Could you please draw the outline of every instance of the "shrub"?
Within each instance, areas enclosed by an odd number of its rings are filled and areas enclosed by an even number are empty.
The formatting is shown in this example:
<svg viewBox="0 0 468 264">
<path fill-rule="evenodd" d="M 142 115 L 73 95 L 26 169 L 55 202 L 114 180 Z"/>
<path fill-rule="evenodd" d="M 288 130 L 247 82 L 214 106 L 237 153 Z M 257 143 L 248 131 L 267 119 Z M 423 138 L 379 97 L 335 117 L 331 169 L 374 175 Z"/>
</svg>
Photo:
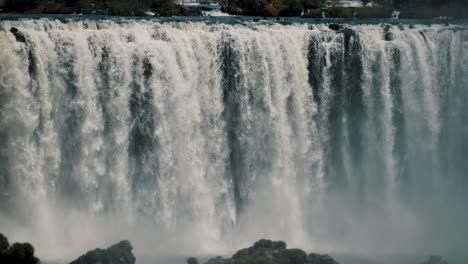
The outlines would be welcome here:
<svg viewBox="0 0 468 264">
<path fill-rule="evenodd" d="M 198 260 L 194 257 L 189 257 L 187 260 L 187 264 L 199 264 Z"/>
<path fill-rule="evenodd" d="M 279 261 L 280 264 L 301 264 L 305 263 L 307 256 L 307 255 L 303 250 L 299 249 L 285 249 L 275 254 L 275 256 Z"/>
<path fill-rule="evenodd" d="M 8 249 L 9 245 L 8 239 L 2 234 L 0 232 L 0 254 L 6 250 Z"/>
<path fill-rule="evenodd" d="M 39 264 L 40 262 L 38 258 L 34 256 L 34 248 L 31 244 L 27 243 L 15 243 L 10 246 L 8 240 L 4 235 L 0 233 L 0 263 L 4 263 L 9 264 L 9 263 L 22 264 Z"/>
</svg>

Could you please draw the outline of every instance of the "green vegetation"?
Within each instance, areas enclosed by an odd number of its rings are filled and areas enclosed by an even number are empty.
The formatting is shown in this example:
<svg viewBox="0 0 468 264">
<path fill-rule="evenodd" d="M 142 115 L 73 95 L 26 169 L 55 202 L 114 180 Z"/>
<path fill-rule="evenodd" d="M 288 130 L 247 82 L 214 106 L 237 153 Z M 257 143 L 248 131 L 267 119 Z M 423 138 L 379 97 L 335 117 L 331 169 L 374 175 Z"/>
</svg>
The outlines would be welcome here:
<svg viewBox="0 0 468 264">
<path fill-rule="evenodd" d="M 14 243 L 13 245 L 9 245 L 8 239 L 4 235 L 0 233 L 0 263 L 4 263 L 7 264 L 11 263 L 20 264 L 39 264 L 40 262 L 38 258 L 34 256 L 34 249 L 32 245 L 28 243 Z"/>
<path fill-rule="evenodd" d="M 74 261 L 69 264 L 91 264 L 95 263 L 106 264 L 112 264 L 121 263 L 130 264 L 134 264 L 136 260 L 132 252 L 133 247 L 129 241 L 124 240 L 106 249 L 96 249 L 88 252 Z"/>
<path fill-rule="evenodd" d="M 275 250 L 282 250 L 286 249 L 287 245 L 284 241 L 274 241 L 266 239 L 262 239 L 254 243 L 253 247 L 261 249 L 268 248 Z"/>
<path fill-rule="evenodd" d="M 199 264 L 198 260 L 194 257 L 189 257 L 187 260 L 187 264 Z"/>
<path fill-rule="evenodd" d="M 253 246 L 239 250 L 230 258 L 226 259 L 218 257 L 209 260 L 204 264 L 338 264 L 337 262 L 327 255 L 322 255 L 313 253 L 308 256 L 302 249 L 287 249 L 286 243 L 282 241 L 275 241 L 263 239 L 254 243 Z M 187 264 L 197 264 L 196 260 L 192 257 L 187 260 Z"/>
<path fill-rule="evenodd" d="M 232 257 L 232 264 L 271 264 L 275 263 L 273 257 L 279 256 L 283 256 L 282 252 L 286 251 L 286 243 L 282 241 L 275 241 L 263 239 L 254 243 L 252 247 L 242 249 L 236 252 Z"/>
<path fill-rule="evenodd" d="M 281 251 L 274 254 L 274 256 L 278 261 L 278 263 L 285 264 L 302 264 L 306 262 L 307 255 L 303 250 L 299 249 L 285 249 Z"/>
</svg>

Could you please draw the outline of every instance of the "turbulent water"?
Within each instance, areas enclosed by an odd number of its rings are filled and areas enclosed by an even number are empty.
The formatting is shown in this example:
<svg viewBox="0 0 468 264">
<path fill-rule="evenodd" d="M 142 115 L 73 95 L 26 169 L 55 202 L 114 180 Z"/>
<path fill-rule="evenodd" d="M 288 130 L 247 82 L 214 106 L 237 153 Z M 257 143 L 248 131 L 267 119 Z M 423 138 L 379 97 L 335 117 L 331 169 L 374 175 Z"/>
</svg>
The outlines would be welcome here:
<svg viewBox="0 0 468 264">
<path fill-rule="evenodd" d="M 468 235 L 468 207 L 468 27 L 462 24 L 448 25 L 349 25 L 336 32 L 324 24 L 290 24 L 179 22 L 79 20 L 65 22 L 49 19 L 0 21 L 0 231 L 14 239 L 34 242 L 41 255 L 51 258 L 70 258 L 83 250 L 125 238 L 131 239 L 139 254 L 218 254 L 231 251 L 263 237 L 286 240 L 290 244 L 310 251 L 401 254 L 420 253 L 464 254 Z"/>
</svg>

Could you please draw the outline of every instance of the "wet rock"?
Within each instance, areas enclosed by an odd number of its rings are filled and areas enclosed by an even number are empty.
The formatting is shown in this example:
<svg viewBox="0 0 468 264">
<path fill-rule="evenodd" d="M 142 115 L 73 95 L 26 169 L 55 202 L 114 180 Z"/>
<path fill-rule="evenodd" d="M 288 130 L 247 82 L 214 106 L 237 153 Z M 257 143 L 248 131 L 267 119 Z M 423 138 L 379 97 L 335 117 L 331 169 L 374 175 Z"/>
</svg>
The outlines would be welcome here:
<svg viewBox="0 0 468 264">
<path fill-rule="evenodd" d="M 430 256 L 428 260 L 420 264 L 449 264 L 440 256 Z"/>
<path fill-rule="evenodd" d="M 306 9 L 317 9 L 321 8 L 322 4 L 323 1 L 319 0 L 303 0 L 302 3 L 303 8 Z"/>
<path fill-rule="evenodd" d="M 10 31 L 15 37 L 17 42 L 21 42 L 24 43 L 26 42 L 26 38 L 24 34 L 18 29 L 14 27 L 13 26 L 10 30 Z"/>
<path fill-rule="evenodd" d="M 133 247 L 129 241 L 124 240 L 106 249 L 96 249 L 88 252 L 84 255 L 73 261 L 69 264 L 135 264 L 136 259 L 132 252 Z"/>
<path fill-rule="evenodd" d="M 322 18 L 322 10 L 320 9 L 311 9 L 313 10 L 308 10 L 301 16 L 304 18 Z"/>
<path fill-rule="evenodd" d="M 155 16 L 161 17 L 182 16 L 197 16 L 201 15 L 202 10 L 196 7 L 187 7 L 183 5 L 176 3 L 171 3 L 173 2 L 166 4 L 161 6 L 154 10 Z"/>
<path fill-rule="evenodd" d="M 273 5 L 272 1 L 266 0 L 255 0 L 251 1 L 246 4 L 247 2 L 228 0 L 224 0 L 221 6 L 221 11 L 222 11 L 231 15 L 254 16 L 258 16 L 275 17 L 279 16 L 280 11 L 287 8 L 285 7 L 280 7 Z"/>
<path fill-rule="evenodd" d="M 340 24 L 332 23 L 333 24 L 329 24 L 329 29 L 333 30 L 337 31 L 335 30 L 340 30 L 344 27 Z"/>
<path fill-rule="evenodd" d="M 393 34 L 390 30 L 391 29 L 391 25 L 386 25 L 384 28 L 384 40 L 387 41 L 393 41 L 395 38 Z"/>
<path fill-rule="evenodd" d="M 300 17 L 302 13 L 302 9 L 301 8 L 293 7 L 294 8 L 289 8 L 283 9 L 278 12 L 278 15 L 282 17 Z"/>
</svg>

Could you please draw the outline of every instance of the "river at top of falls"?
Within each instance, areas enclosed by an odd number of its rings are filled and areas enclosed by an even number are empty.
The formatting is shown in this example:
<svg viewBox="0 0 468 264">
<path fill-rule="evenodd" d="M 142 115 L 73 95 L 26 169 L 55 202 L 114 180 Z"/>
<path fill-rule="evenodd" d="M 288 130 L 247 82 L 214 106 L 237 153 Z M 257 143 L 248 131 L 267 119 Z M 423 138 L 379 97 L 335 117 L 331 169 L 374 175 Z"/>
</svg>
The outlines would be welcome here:
<svg viewBox="0 0 468 264">
<path fill-rule="evenodd" d="M 281 239 L 309 251 L 363 254 L 447 254 L 464 257 L 468 233 L 467 187 L 468 153 L 468 25 L 457 20 L 450 24 L 422 24 L 401 22 L 361 24 L 343 24 L 340 30 L 331 30 L 327 24 L 258 22 L 224 23 L 224 19 L 194 22 L 117 19 L 29 19 L 0 20 L 0 231 L 13 239 L 31 241 L 43 256 L 67 260 L 88 249 L 125 238 L 132 240 L 138 255 L 165 254 L 223 254 L 248 245 L 261 238 Z"/>
</svg>

